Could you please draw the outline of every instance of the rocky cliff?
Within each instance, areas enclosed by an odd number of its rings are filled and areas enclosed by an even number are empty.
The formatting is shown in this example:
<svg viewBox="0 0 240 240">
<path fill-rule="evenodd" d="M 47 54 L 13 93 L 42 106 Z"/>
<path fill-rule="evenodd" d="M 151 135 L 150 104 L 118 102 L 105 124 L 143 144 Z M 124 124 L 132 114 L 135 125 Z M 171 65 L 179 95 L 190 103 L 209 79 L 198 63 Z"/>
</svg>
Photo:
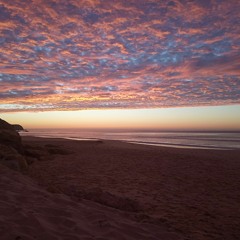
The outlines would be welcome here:
<svg viewBox="0 0 240 240">
<path fill-rule="evenodd" d="M 17 124 L 12 124 L 13 128 L 17 131 L 25 131 L 25 130 L 21 125 Z"/>
<path fill-rule="evenodd" d="M 4 164 L 13 169 L 18 170 L 26 170 L 27 168 L 27 164 L 25 159 L 23 155 L 24 151 L 22 144 L 20 135 L 18 133 L 14 128 L 12 125 L 1 119 L 0 120 L 0 163 Z"/>
</svg>

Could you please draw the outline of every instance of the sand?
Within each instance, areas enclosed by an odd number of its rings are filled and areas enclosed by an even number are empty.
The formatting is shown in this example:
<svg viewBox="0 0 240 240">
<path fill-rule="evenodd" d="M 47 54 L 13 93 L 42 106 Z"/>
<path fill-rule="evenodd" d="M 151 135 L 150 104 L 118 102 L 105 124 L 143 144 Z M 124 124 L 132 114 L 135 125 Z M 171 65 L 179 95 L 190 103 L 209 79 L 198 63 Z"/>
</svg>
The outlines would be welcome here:
<svg viewBox="0 0 240 240">
<path fill-rule="evenodd" d="M 0 235 L 5 236 L 1 239 L 27 239 L 172 239 L 192 239 L 196 240 L 221 239 L 239 239 L 240 233 L 240 212 L 239 208 L 240 198 L 240 151 L 231 151 L 188 149 L 179 149 L 131 144 L 118 141 L 98 141 L 94 142 L 28 137 L 23 137 L 23 141 L 33 162 L 30 166 L 27 177 L 2 167 L 0 168 L 1 188 Z"/>
<path fill-rule="evenodd" d="M 81 239 L 85 240 L 96 239 L 100 240 L 109 239 L 115 239 L 119 240 L 128 239 L 149 239 L 153 240 L 162 239 L 180 239 L 177 235 L 169 232 L 166 228 L 151 224 L 145 223 L 138 223 L 121 215 L 118 211 L 114 211 L 101 205 L 92 203 L 89 201 L 78 202 L 71 199 L 63 194 L 52 194 L 40 187 L 30 179 L 1 165 L 0 167 L 0 240 L 28 240 L 32 239 L 43 240 L 52 240 L 59 239 L 70 240 Z"/>
</svg>

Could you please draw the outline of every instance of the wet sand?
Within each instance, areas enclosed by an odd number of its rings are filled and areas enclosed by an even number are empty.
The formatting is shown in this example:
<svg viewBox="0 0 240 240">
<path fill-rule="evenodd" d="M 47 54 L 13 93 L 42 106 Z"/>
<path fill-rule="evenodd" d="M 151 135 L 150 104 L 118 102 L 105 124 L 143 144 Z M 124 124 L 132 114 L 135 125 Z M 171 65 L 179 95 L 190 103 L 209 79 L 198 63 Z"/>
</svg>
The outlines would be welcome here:
<svg viewBox="0 0 240 240">
<path fill-rule="evenodd" d="M 23 137 L 23 142 L 28 150 L 30 157 L 38 158 L 30 166 L 28 175 L 52 193 L 63 193 L 71 197 L 74 202 L 81 202 L 86 201 L 110 209 L 137 223 L 146 223 L 152 226 L 157 226 L 177 235 L 179 239 L 207 240 L 212 239 L 238 239 L 240 235 L 240 212 L 239 208 L 240 198 L 240 151 L 191 149 L 179 149 L 131 144 L 118 141 L 78 141 L 59 139 L 52 139 L 29 137 Z"/>
</svg>

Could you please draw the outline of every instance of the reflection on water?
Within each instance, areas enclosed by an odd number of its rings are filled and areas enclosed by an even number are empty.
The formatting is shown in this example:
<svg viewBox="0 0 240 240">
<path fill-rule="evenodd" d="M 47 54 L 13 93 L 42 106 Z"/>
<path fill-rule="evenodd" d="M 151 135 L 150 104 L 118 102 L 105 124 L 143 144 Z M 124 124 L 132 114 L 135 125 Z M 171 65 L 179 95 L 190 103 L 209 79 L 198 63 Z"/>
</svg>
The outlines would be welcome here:
<svg viewBox="0 0 240 240">
<path fill-rule="evenodd" d="M 119 140 L 141 144 L 172 147 L 197 148 L 229 149 L 240 149 L 240 133 L 228 132 L 223 132 L 219 133 L 215 132 L 143 132 L 117 131 L 113 132 L 100 130 L 93 131 L 89 131 L 78 129 L 34 129 L 27 132 L 22 132 L 21 135 L 57 138 L 75 139 L 82 140 L 94 140 L 98 139 L 115 140 Z"/>
</svg>

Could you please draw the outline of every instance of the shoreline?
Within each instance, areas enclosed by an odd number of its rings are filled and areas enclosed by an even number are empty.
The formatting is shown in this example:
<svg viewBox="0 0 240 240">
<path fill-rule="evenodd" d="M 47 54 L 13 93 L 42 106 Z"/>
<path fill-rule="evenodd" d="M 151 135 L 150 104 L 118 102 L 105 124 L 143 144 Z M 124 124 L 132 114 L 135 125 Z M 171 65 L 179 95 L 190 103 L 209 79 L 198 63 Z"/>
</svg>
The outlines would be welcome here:
<svg viewBox="0 0 240 240">
<path fill-rule="evenodd" d="M 240 148 L 224 146 L 222 146 L 202 145 L 197 145 L 178 143 L 158 142 L 151 142 L 153 141 L 147 142 L 143 141 L 139 140 L 140 141 L 135 140 L 119 139 L 109 139 L 93 137 L 88 138 L 82 137 L 84 138 L 74 137 L 65 137 L 38 135 L 39 136 L 29 135 L 21 135 L 21 137 L 31 137 L 51 139 L 63 139 L 67 140 L 84 141 L 119 141 L 124 143 L 137 144 L 149 146 L 164 147 L 174 148 L 191 149 L 201 149 L 208 150 L 206 149 L 213 150 L 240 150 Z M 222 142 L 224 140 L 214 140 Z"/>
<path fill-rule="evenodd" d="M 213 150 L 238 150 L 235 148 L 220 147 L 208 146 L 190 145 L 179 144 L 165 143 L 144 142 L 138 141 L 140 142 L 128 141 L 123 141 L 127 143 L 138 144 L 150 146 L 155 146 L 164 147 L 175 148 L 188 149 L 192 149 Z"/>
<path fill-rule="evenodd" d="M 185 236 L 195 240 L 226 239 L 233 239 L 240 234 L 240 220 L 237 212 L 240 195 L 236 187 L 240 182 L 240 150 L 228 150 L 224 151 L 204 149 L 182 149 L 175 148 L 132 144 L 114 140 L 88 141 L 75 141 L 56 138 L 22 137 L 24 145 L 37 154 L 39 159 L 32 164 L 29 169 L 29 175 L 50 192 L 63 193 L 79 201 L 86 199 L 108 207 L 132 214 L 144 216 L 144 221 L 160 222 L 172 227 L 176 233 L 180 232 Z"/>
</svg>

